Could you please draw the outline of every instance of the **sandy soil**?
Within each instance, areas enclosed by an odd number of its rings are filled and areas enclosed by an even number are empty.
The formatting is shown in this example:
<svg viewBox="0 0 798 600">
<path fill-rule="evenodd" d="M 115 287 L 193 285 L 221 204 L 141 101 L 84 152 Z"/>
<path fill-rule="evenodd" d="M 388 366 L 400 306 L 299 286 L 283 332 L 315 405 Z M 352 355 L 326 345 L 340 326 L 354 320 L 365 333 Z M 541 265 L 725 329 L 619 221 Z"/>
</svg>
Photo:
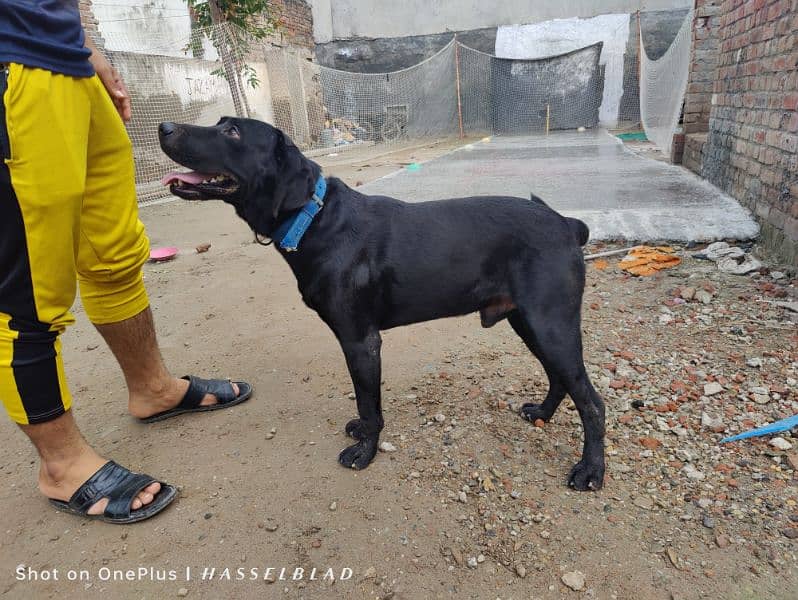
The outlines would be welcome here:
<svg viewBox="0 0 798 600">
<path fill-rule="evenodd" d="M 274 250 L 254 244 L 249 229 L 224 204 L 171 202 L 142 209 L 153 245 L 177 245 L 182 253 L 173 263 L 148 264 L 145 270 L 163 353 L 174 373 L 245 378 L 256 386 L 253 399 L 237 408 L 143 426 L 127 415 L 125 385 L 112 357 L 77 305 L 78 322 L 64 337 L 64 352 L 77 418 L 86 437 L 106 456 L 181 486 L 180 499 L 158 518 L 128 527 L 105 525 L 54 512 L 35 490 L 37 457 L 10 421 L 0 425 L 5 447 L 0 486 L 3 526 L 0 559 L 0 595 L 5 598 L 466 598 L 483 599 L 578 598 L 791 598 L 798 587 L 796 556 L 796 439 L 783 435 L 792 450 L 778 450 L 764 440 L 719 446 L 722 435 L 796 412 L 796 327 L 789 311 L 772 303 L 795 295 L 795 280 L 727 276 L 684 252 L 684 265 L 651 279 L 628 278 L 615 267 L 590 271 L 584 311 L 585 350 L 591 376 L 608 404 L 608 477 L 601 493 L 569 492 L 563 482 L 581 447 L 581 426 L 568 400 L 549 424 L 539 429 L 514 414 L 522 401 L 540 401 L 545 393 L 544 373 L 505 323 L 484 331 L 476 315 L 416 325 L 383 334 L 385 433 L 396 452 L 381 453 L 367 471 L 355 472 L 340 468 L 335 457 L 348 442 L 342 427 L 356 412 L 344 360 L 330 331 L 302 303 L 289 270 Z M 375 149 L 318 158 L 327 171 L 353 184 L 435 156 L 458 144 L 452 141 L 378 156 Z M 15 570 L 20 563 L 37 570 L 58 569 L 58 581 L 16 581 Z M 710 290 L 710 304 L 673 302 L 687 285 Z M 103 581 L 108 571 L 153 568 L 126 581 Z M 321 581 L 326 569 L 353 571 L 350 580 Z M 287 568 L 287 581 L 264 580 L 266 567 Z M 235 581 L 237 568 L 257 569 L 258 580 Z M 88 571 L 89 581 L 67 581 L 68 569 Z M 703 385 L 719 381 L 723 391 L 706 396 Z M 204 567 L 216 567 L 212 581 L 200 578 Z M 289 580 L 297 566 L 306 570 L 302 581 Z M 723 422 L 702 426 L 702 412 Z M 211 242 L 210 251 L 196 255 L 195 245 Z"/>
</svg>

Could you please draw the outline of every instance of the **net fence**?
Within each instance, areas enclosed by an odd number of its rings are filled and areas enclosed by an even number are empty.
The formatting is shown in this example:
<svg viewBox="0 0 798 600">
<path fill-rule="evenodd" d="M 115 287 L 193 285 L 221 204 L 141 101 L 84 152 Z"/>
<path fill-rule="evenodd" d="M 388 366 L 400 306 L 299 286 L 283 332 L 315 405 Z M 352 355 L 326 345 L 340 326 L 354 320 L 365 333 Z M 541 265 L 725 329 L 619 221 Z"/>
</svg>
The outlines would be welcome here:
<svg viewBox="0 0 798 600">
<path fill-rule="evenodd" d="M 670 158 L 674 134 L 678 127 L 688 80 L 691 55 L 692 37 L 692 26 L 694 13 L 691 9 L 686 16 L 676 36 L 667 51 L 657 60 L 650 60 L 641 36 L 640 69 L 640 109 L 641 119 L 647 138 L 653 142 L 666 157 Z"/>
<path fill-rule="evenodd" d="M 243 116 L 268 121 L 286 132 L 301 149 L 335 152 L 368 144 L 387 144 L 409 139 L 463 135 L 518 135 L 562 129 L 598 127 L 604 82 L 601 42 L 560 55 L 533 60 L 503 59 L 463 46 L 456 38 L 422 63 L 391 73 L 355 73 L 324 67 L 295 52 L 247 37 L 242 31 L 228 24 L 176 33 L 156 28 L 145 36 L 138 32 L 105 32 L 99 40 L 113 64 L 119 69 L 131 93 L 134 114 L 128 128 L 135 152 L 137 189 L 143 202 L 165 195 L 158 181 L 173 165 L 159 148 L 157 129 L 162 120 L 211 126 L 222 116 Z M 686 85 L 685 39 L 689 61 L 689 25 L 683 25 L 671 49 L 658 61 L 645 61 L 645 129 L 657 144 L 665 144 Z"/>
</svg>

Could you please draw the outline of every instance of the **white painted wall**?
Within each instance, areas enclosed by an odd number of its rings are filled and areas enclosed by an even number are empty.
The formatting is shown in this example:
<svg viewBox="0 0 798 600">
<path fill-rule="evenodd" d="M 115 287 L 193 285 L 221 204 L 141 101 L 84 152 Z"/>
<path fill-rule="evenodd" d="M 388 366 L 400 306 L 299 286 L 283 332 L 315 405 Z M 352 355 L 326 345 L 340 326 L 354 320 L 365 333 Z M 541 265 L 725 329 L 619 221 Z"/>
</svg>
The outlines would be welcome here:
<svg viewBox="0 0 798 600">
<path fill-rule="evenodd" d="M 523 23 L 535 23 L 553 19 L 579 17 L 586 18 L 604 14 L 692 8 L 693 0 L 446 0 L 311 0 L 314 20 L 314 35 L 317 43 L 360 37 L 371 38 L 400 37 L 484 28 Z"/>
<path fill-rule="evenodd" d="M 94 13 L 99 23 L 99 29 L 108 50 L 132 52 L 165 56 L 186 57 L 183 48 L 188 44 L 190 33 L 190 20 L 187 6 L 184 0 L 94 0 L 93 5 Z M 205 57 L 214 61 L 217 56 L 212 44 L 205 40 Z"/>
<path fill-rule="evenodd" d="M 605 76 L 602 102 L 599 112 L 600 123 L 607 128 L 617 126 L 621 98 L 623 94 L 624 56 L 629 36 L 629 27 L 630 19 L 628 14 L 608 14 L 586 19 L 573 18 L 569 19 L 557 19 L 536 24 L 501 26 L 497 29 L 495 52 L 497 57 L 519 59 L 535 59 L 565 53 L 594 44 L 600 41 L 604 43 L 599 64 L 605 65 Z"/>
</svg>

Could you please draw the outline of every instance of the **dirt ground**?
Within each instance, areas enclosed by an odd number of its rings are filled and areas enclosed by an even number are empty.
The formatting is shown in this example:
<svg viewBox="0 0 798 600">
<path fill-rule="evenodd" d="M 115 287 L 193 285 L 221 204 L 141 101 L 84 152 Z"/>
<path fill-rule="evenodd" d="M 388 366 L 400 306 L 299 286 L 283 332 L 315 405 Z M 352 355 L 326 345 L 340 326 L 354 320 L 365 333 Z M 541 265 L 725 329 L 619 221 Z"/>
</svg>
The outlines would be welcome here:
<svg viewBox="0 0 798 600">
<path fill-rule="evenodd" d="M 171 202 L 142 209 L 153 246 L 176 245 L 182 252 L 174 262 L 146 265 L 145 272 L 163 353 L 173 373 L 245 378 L 256 386 L 253 400 L 233 409 L 142 425 L 127 415 L 125 385 L 112 356 L 77 305 L 77 323 L 64 337 L 64 354 L 78 421 L 86 437 L 106 456 L 180 486 L 180 499 L 159 517 L 131 526 L 105 525 L 54 512 L 36 490 L 37 459 L 23 435 L 7 420 L 0 425 L 5 447 L 0 487 L 4 531 L 0 540 L 0 594 L 4 598 L 339 598 L 600 599 L 794 598 L 798 583 L 795 540 L 798 535 L 798 439 L 782 433 L 782 450 L 769 444 L 770 438 L 719 445 L 720 437 L 798 413 L 798 358 L 795 313 L 776 302 L 796 301 L 795 274 L 764 270 L 754 276 L 724 275 L 711 263 L 691 257 L 698 249 L 677 249 L 683 264 L 653 277 L 633 278 L 618 270 L 616 256 L 603 271 L 590 264 L 584 304 L 585 357 L 592 380 L 606 400 L 608 471 L 604 489 L 594 494 L 569 491 L 564 481 L 581 448 L 582 427 L 569 399 L 543 428 L 524 421 L 515 413 L 522 402 L 541 401 L 547 391 L 544 373 L 506 323 L 482 330 L 476 315 L 385 331 L 383 349 L 385 440 L 394 446 L 360 473 L 339 467 L 336 455 L 349 443 L 342 426 L 357 414 L 343 358 L 331 333 L 301 301 L 289 270 L 275 250 L 254 244 L 249 229 L 224 204 Z M 377 149 L 317 158 L 327 171 L 355 185 L 442 153 L 459 142 L 450 141 L 378 155 Z M 50 581 L 16 580 L 17 565 L 29 566 Z M 106 580 L 110 573 L 142 568 L 125 581 Z M 85 570 L 88 580 L 68 581 L 68 570 Z M 199 255 L 192 249 L 207 241 L 211 250 Z M 203 568 L 216 568 L 213 579 L 202 579 Z M 302 580 L 290 580 L 297 567 L 305 569 Z M 235 580 L 239 566 L 247 579 Z"/>
</svg>

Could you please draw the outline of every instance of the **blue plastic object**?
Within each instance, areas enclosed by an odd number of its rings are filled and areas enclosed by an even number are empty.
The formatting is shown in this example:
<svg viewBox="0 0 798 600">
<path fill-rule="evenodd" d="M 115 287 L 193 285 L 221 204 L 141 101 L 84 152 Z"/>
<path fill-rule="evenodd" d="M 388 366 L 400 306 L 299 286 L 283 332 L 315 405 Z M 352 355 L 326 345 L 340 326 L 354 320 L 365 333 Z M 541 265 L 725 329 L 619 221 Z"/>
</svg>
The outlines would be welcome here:
<svg viewBox="0 0 798 600">
<path fill-rule="evenodd" d="M 720 443 L 723 443 L 781 432 L 786 431 L 798 426 L 798 414 L 794 416 L 780 420 L 770 424 L 722 439 Z"/>
</svg>

